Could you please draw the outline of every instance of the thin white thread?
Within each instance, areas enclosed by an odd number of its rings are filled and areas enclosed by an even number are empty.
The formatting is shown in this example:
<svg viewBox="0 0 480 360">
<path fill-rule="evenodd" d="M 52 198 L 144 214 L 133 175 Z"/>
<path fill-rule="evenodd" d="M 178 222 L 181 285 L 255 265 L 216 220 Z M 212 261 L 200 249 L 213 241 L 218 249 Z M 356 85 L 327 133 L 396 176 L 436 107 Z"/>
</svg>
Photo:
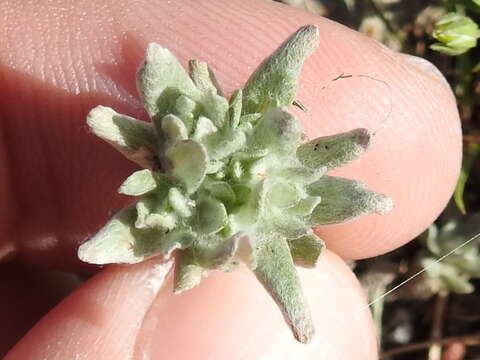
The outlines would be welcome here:
<svg viewBox="0 0 480 360">
<path fill-rule="evenodd" d="M 434 262 L 423 268 L 419 271 L 391 289 L 377 298 L 368 303 L 367 308 L 371 307 L 371 306 L 390 294 L 412 280 L 426 271 L 431 267 L 437 264 L 461 248 L 465 246 L 480 237 L 480 233 L 475 235 L 471 238 L 458 246 L 446 254 L 435 260 Z"/>
<path fill-rule="evenodd" d="M 354 317 L 364 311 L 369 310 L 371 306 L 387 296 L 401 287 L 410 281 L 423 273 L 431 267 L 440 262 L 460 249 L 480 237 L 480 232 L 468 240 L 458 246 L 444 255 L 437 259 L 432 263 L 419 271 L 391 289 L 375 299 L 370 302 L 364 307 L 361 308 L 353 313 Z M 351 321 L 351 318 L 346 318 L 339 322 L 334 326 L 330 328 L 328 335 L 324 339 L 337 333 L 334 330 L 341 328 Z"/>
</svg>

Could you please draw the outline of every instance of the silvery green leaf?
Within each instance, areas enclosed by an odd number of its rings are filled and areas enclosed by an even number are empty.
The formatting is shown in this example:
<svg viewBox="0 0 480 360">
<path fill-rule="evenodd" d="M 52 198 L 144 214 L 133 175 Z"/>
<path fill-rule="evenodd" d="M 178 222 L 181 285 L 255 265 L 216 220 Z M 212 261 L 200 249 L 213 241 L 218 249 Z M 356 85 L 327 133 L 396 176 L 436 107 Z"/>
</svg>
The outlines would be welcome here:
<svg viewBox="0 0 480 360">
<path fill-rule="evenodd" d="M 229 108 L 229 110 L 230 126 L 234 129 L 239 125 L 241 116 L 242 104 L 242 94 L 243 94 L 241 89 L 234 91 L 230 99 Z"/>
<path fill-rule="evenodd" d="M 231 236 L 228 240 L 237 243 L 237 248 L 233 260 L 241 262 L 248 266 L 251 269 L 255 269 L 257 266 L 256 260 L 254 252 L 255 252 L 256 240 L 255 236 L 244 231 L 240 231 Z"/>
<path fill-rule="evenodd" d="M 131 231 L 136 214 L 134 207 L 128 207 L 118 213 L 94 236 L 86 242 L 81 245 L 78 250 L 78 256 L 80 260 L 89 263 L 102 265 L 112 263 L 127 263 L 131 264 L 141 262 L 145 258 L 134 253 L 134 249 L 137 239 Z"/>
<path fill-rule="evenodd" d="M 170 231 L 176 227 L 177 223 L 177 217 L 175 214 L 168 212 L 162 212 L 158 213 L 152 213 L 145 217 L 145 226 L 148 228 L 155 229 L 164 232 Z"/>
<path fill-rule="evenodd" d="M 196 191 L 203 181 L 205 176 L 209 159 L 204 146 L 197 142 L 192 140 L 183 140 L 176 143 L 166 151 L 166 157 L 171 163 L 172 168 L 170 173 L 183 183 L 188 194 L 191 194 Z"/>
<path fill-rule="evenodd" d="M 424 268 L 431 279 L 431 285 L 435 285 L 433 291 L 447 290 L 462 294 L 467 294 L 474 291 L 474 286 L 460 273 L 456 267 L 450 264 L 438 262 L 438 260 L 433 258 L 424 258 L 421 262 L 422 268 Z M 436 279 L 440 283 L 434 284 Z M 438 286 L 438 289 L 434 289 Z"/>
<path fill-rule="evenodd" d="M 294 206 L 288 209 L 288 213 L 291 215 L 301 216 L 305 216 L 310 215 L 315 208 L 321 203 L 321 197 L 317 196 L 308 196 L 304 198 L 303 198 Z"/>
<path fill-rule="evenodd" d="M 326 167 L 315 168 L 315 169 L 303 167 L 287 167 L 279 170 L 279 176 L 283 177 L 293 183 L 305 185 L 305 184 L 309 184 L 317 180 L 326 173 Z"/>
<path fill-rule="evenodd" d="M 225 129 L 225 130 L 214 133 L 207 136 L 203 138 L 202 142 L 207 149 L 210 158 L 214 160 L 220 160 L 240 149 L 244 146 L 246 141 L 246 137 L 243 131 L 230 129 Z"/>
<path fill-rule="evenodd" d="M 196 201 L 196 225 L 195 230 L 202 234 L 210 234 L 215 233 L 221 230 L 226 224 L 228 219 L 227 212 L 224 205 L 219 201 L 211 197 L 204 197 Z"/>
<path fill-rule="evenodd" d="M 146 57 L 137 74 L 137 86 L 147 112 L 152 117 L 161 116 L 173 111 L 169 107 L 174 108 L 176 97 L 183 94 L 188 96 L 192 99 L 198 99 L 200 93 L 182 66 L 173 54 L 168 50 L 155 43 L 150 43 L 147 48 L 146 53 Z"/>
<path fill-rule="evenodd" d="M 244 185 L 239 185 L 232 187 L 236 194 L 237 199 L 241 201 L 242 207 L 230 216 L 230 221 L 233 227 L 239 231 L 247 229 L 253 224 L 257 222 L 262 217 L 265 206 L 266 189 L 264 180 L 263 180 L 251 187 Z"/>
<path fill-rule="evenodd" d="M 313 196 L 321 196 L 321 203 L 315 208 L 310 217 L 310 225 L 316 226 L 340 223 L 351 220 L 359 216 L 372 213 L 383 214 L 391 210 L 393 206 L 392 200 L 384 195 L 376 193 L 368 189 L 365 184 L 350 179 L 328 176 L 324 176 L 314 183 L 310 184 L 307 188 L 308 193 Z"/>
<path fill-rule="evenodd" d="M 234 203 L 236 197 L 235 193 L 232 188 L 227 182 L 221 181 L 214 181 L 205 184 L 205 187 L 209 192 L 211 196 L 219 200 L 223 203 Z"/>
<path fill-rule="evenodd" d="M 368 130 L 359 128 L 351 131 L 335 135 L 317 138 L 299 146 L 297 150 L 297 158 L 306 166 L 312 168 L 326 167 L 329 170 L 348 164 L 364 153 L 370 147 L 370 134 Z"/>
<path fill-rule="evenodd" d="M 305 220 L 299 217 L 293 216 L 289 216 L 284 212 L 276 209 L 270 211 L 265 215 L 267 223 L 262 226 L 266 229 L 271 229 L 279 234 L 284 238 L 288 239 L 294 239 L 314 233 L 311 228 L 305 224 Z"/>
<path fill-rule="evenodd" d="M 297 265 L 309 268 L 315 267 L 321 254 L 325 248 L 325 243 L 313 233 L 296 239 L 289 240 L 288 243 L 294 263 Z"/>
<path fill-rule="evenodd" d="M 210 89 L 202 95 L 200 102 L 202 106 L 203 110 L 202 112 L 206 117 L 210 119 L 217 128 L 222 128 L 227 120 L 229 107 L 228 101 L 224 97 L 217 94 L 216 90 Z"/>
<path fill-rule="evenodd" d="M 262 117 L 262 113 L 248 113 L 250 114 L 245 114 L 241 116 L 240 121 L 241 124 L 247 124 L 254 123 L 259 119 Z"/>
<path fill-rule="evenodd" d="M 267 182 L 266 199 L 270 206 L 277 208 L 283 209 L 287 209 L 296 205 L 301 199 L 301 195 L 295 185 L 285 180 L 281 181 L 271 181 Z"/>
<path fill-rule="evenodd" d="M 233 262 L 241 261 L 251 267 L 256 263 L 253 255 L 254 247 L 253 240 L 249 235 L 244 232 L 240 232 L 226 239 L 218 235 L 200 236 L 198 237 L 194 245 L 193 249 L 195 260 L 201 266 L 208 269 L 228 269 L 228 266 Z"/>
<path fill-rule="evenodd" d="M 161 118 L 160 124 L 162 133 L 165 138 L 170 141 L 184 140 L 188 138 L 188 131 L 185 125 L 181 119 L 176 116 L 172 114 L 167 114 Z"/>
<path fill-rule="evenodd" d="M 137 217 L 135 223 L 135 228 L 140 229 L 153 229 L 164 232 L 172 230 L 177 224 L 177 216 L 173 213 L 160 209 L 154 196 L 141 198 L 136 204 Z"/>
<path fill-rule="evenodd" d="M 179 253 L 175 266 L 174 275 L 174 293 L 177 294 L 188 290 L 194 287 L 199 284 L 205 272 L 203 268 L 195 262 L 192 250 L 190 249 L 185 249 Z"/>
<path fill-rule="evenodd" d="M 244 173 L 244 169 L 241 162 L 237 160 L 235 160 L 230 163 L 229 171 L 233 179 L 240 180 Z"/>
<path fill-rule="evenodd" d="M 184 95 L 177 96 L 175 103 L 175 109 L 174 113 L 183 120 L 186 127 L 189 133 L 190 133 L 194 123 L 194 112 L 197 106 L 197 104 L 195 101 Z"/>
<path fill-rule="evenodd" d="M 199 236 L 196 240 L 193 249 L 195 260 L 201 267 L 208 269 L 218 269 L 228 264 L 233 259 L 238 247 L 238 242 L 231 239 L 225 239 L 221 236 L 212 234 L 205 236 Z"/>
<path fill-rule="evenodd" d="M 147 228 L 146 219 L 152 212 L 155 205 L 155 201 L 153 197 L 145 197 L 141 199 L 135 204 L 136 211 L 137 217 L 136 215 L 135 227 L 140 229 L 145 228 Z"/>
<path fill-rule="evenodd" d="M 273 298 L 281 309 L 286 321 L 290 326 L 297 340 L 303 343 L 308 343 L 312 338 L 315 332 L 313 323 L 307 303 L 303 293 L 299 279 L 286 240 L 278 236 L 273 235 L 271 236 L 266 236 L 258 240 L 255 251 L 255 255 L 257 266 L 254 271 L 256 276 Z"/>
<path fill-rule="evenodd" d="M 214 160 L 210 160 L 206 170 L 207 174 L 214 174 L 222 171 L 222 169 L 225 165 L 222 161 Z"/>
<path fill-rule="evenodd" d="M 254 132 L 251 140 L 252 146 L 256 146 L 261 149 L 268 148 L 281 153 L 289 153 L 295 150 L 300 140 L 302 132 L 302 125 L 295 117 L 284 108 L 270 108 L 254 128 Z"/>
<path fill-rule="evenodd" d="M 234 190 L 236 200 L 236 204 L 241 205 L 249 201 L 252 190 L 249 186 L 241 184 L 233 184 L 232 187 L 233 192 Z"/>
<path fill-rule="evenodd" d="M 152 171 L 148 169 L 137 171 L 128 177 L 120 187 L 118 190 L 119 193 L 132 196 L 138 196 L 146 194 L 150 192 L 156 188 L 157 184 L 156 180 Z"/>
<path fill-rule="evenodd" d="M 319 39 L 319 32 L 317 26 L 309 25 L 301 28 L 289 38 L 268 58 L 259 66 L 246 83 L 243 94 L 243 114 L 250 113 L 261 112 L 270 107 L 285 106 L 291 105 L 295 98 L 297 90 L 297 84 L 301 68 L 305 59 L 315 50 L 318 45 Z"/>
<path fill-rule="evenodd" d="M 200 116 L 197 121 L 195 131 L 193 135 L 193 139 L 199 141 L 208 135 L 215 133 L 218 130 L 216 126 L 207 118 L 203 116 Z"/>
<path fill-rule="evenodd" d="M 195 203 L 187 197 L 178 189 L 173 187 L 169 191 L 168 195 L 169 203 L 174 210 L 179 216 L 183 217 L 187 217 L 191 216 L 192 212 L 191 210 Z"/>
<path fill-rule="evenodd" d="M 207 92 L 213 89 L 218 95 L 223 96 L 223 95 L 217 80 L 212 70 L 208 66 L 206 62 L 195 60 L 190 60 L 189 62 L 190 76 L 198 89 L 204 92 Z"/>
<path fill-rule="evenodd" d="M 109 107 L 97 106 L 88 113 L 87 118 L 87 123 L 95 135 L 110 143 L 127 158 L 145 168 L 155 168 L 154 156 L 156 145 L 155 131 L 152 124 L 142 121 L 137 120 L 131 117 L 119 114 Z"/>
<path fill-rule="evenodd" d="M 168 258 L 170 257 L 172 252 L 177 249 L 184 249 L 191 246 L 195 238 L 194 234 L 192 232 L 185 230 L 175 230 L 168 233 L 164 233 L 151 229 L 132 229 L 132 234 L 134 234 L 137 239 L 135 243 L 134 250 L 135 254 L 147 257 L 152 255 L 161 254 Z"/>
</svg>

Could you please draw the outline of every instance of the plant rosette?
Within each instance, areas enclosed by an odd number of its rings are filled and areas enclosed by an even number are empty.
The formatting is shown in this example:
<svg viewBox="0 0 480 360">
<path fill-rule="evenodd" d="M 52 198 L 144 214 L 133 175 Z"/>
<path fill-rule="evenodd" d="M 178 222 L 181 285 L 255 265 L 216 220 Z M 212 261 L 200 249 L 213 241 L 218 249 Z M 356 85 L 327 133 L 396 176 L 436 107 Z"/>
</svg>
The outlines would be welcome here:
<svg viewBox="0 0 480 360">
<path fill-rule="evenodd" d="M 297 340 L 306 343 L 314 336 L 314 325 L 294 266 L 315 267 L 325 243 L 313 233 L 311 227 L 345 222 L 368 213 L 383 214 L 392 208 L 392 201 L 387 197 L 369 190 L 365 185 L 354 180 L 326 175 L 328 171 L 352 162 L 369 148 L 372 136 L 365 128 L 305 141 L 301 124 L 287 109 L 295 100 L 299 74 L 304 61 L 318 47 L 319 37 L 318 27 L 309 25 L 299 29 L 256 69 L 242 89 L 234 92 L 229 100 L 225 98 L 211 70 L 204 61 L 190 60 L 188 74 L 170 51 L 154 43 L 148 45 L 145 59 L 137 74 L 138 89 L 151 122 L 140 121 L 103 106 L 96 107 L 88 114 L 87 123 L 93 132 L 143 168 L 129 176 L 119 188 L 119 193 L 137 197 L 136 201 L 119 212 L 92 238 L 79 247 L 78 256 L 83 261 L 95 264 L 122 263 L 134 264 L 153 256 L 161 255 L 168 259 L 175 252 L 174 292 L 178 293 L 193 288 L 211 270 L 231 271 L 242 262 L 249 267 L 277 303 Z"/>
</svg>

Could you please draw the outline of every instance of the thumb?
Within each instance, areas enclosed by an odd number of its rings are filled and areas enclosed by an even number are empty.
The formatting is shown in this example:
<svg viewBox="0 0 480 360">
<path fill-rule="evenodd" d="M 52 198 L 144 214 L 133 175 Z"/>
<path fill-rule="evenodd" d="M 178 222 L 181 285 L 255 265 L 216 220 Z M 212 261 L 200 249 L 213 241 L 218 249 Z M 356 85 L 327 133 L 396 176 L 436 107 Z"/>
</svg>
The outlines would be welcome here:
<svg viewBox="0 0 480 360">
<path fill-rule="evenodd" d="M 214 272 L 196 288 L 180 295 L 173 295 L 171 280 L 168 276 L 165 284 L 159 288 L 164 278 L 167 267 L 156 260 L 152 260 L 133 266 L 111 266 L 88 281 L 47 315 L 10 351 L 4 360 L 54 359 L 161 359 L 165 358 L 186 360 L 219 359 L 308 359 L 319 358 L 323 360 L 376 359 L 376 342 L 369 311 L 359 284 L 348 267 L 334 253 L 326 252 L 317 269 L 311 270 L 299 269 L 301 280 L 305 287 L 307 299 L 311 306 L 317 332 L 311 343 L 305 345 L 295 341 L 274 302 L 246 269 L 231 273 Z"/>
<path fill-rule="evenodd" d="M 344 225 L 326 227 L 320 231 L 329 247 L 341 256 L 353 258 L 373 256 L 393 249 L 410 240 L 428 226 L 444 207 L 451 195 L 458 175 L 461 155 L 461 134 L 454 97 L 432 67 L 416 61 L 408 61 L 367 38 L 334 23 L 270 1 L 229 1 L 205 0 L 201 2 L 181 1 L 105 1 L 99 2 L 77 2 L 66 5 L 62 2 L 19 2 L 0 10 L 7 17 L 0 25 L 0 33 L 6 32 L 7 45 L 0 49 L 0 63 L 4 65 L 0 82 L 3 96 L 0 100 L 1 129 L 8 140 L 9 184 L 0 171 L 0 190 L 9 190 L 16 198 L 5 217 L 10 223 L 19 224 L 11 233 L 3 232 L 0 242 L 0 256 L 12 247 L 25 261 L 48 263 L 50 258 L 72 264 L 78 244 L 106 222 L 110 210 L 121 208 L 125 200 L 115 194 L 115 190 L 132 171 L 132 165 L 108 146 L 85 131 L 85 116 L 92 107 L 101 103 L 133 117 L 145 117 L 136 93 L 134 75 L 147 43 L 155 41 L 170 49 L 183 62 L 190 58 L 205 60 L 211 65 L 226 93 L 241 87 L 254 68 L 299 26 L 310 23 L 319 25 L 321 40 L 320 49 L 308 59 L 303 70 L 298 97 L 310 110 L 301 116 L 307 135 L 313 138 L 362 127 L 378 131 L 371 151 L 354 163 L 340 170 L 340 175 L 361 180 L 375 191 L 384 193 L 394 199 L 396 209 L 386 216 L 369 216 Z M 332 82 L 341 72 L 354 76 Z M 6 197 L 0 200 L 0 211 L 7 210 Z"/>
</svg>

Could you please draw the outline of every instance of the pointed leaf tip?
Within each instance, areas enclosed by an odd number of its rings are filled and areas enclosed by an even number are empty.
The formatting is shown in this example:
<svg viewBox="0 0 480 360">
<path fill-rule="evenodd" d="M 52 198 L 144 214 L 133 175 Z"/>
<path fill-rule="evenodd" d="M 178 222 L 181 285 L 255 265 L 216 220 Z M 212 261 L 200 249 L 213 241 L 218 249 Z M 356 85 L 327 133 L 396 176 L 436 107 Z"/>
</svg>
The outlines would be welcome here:
<svg viewBox="0 0 480 360">
<path fill-rule="evenodd" d="M 105 141 L 112 145 L 127 158 L 145 168 L 151 168 L 155 167 L 154 157 L 153 154 L 156 148 L 156 142 L 155 131 L 152 124 L 124 115 L 118 113 L 109 107 L 101 106 L 97 106 L 88 113 L 86 121 L 93 133 Z"/>
<path fill-rule="evenodd" d="M 389 211 L 393 208 L 393 201 L 385 195 L 376 193 L 368 189 L 366 185 L 360 182 L 351 179 L 329 176 L 324 176 L 308 186 L 307 191 L 311 196 L 321 196 L 321 201 L 312 212 L 310 216 L 310 225 L 317 226 L 340 223 L 352 220 L 362 215 L 374 213 L 383 214 Z"/>
<path fill-rule="evenodd" d="M 244 89 L 243 96 L 243 114 L 261 112 L 269 107 L 282 106 L 288 106 L 292 104 L 295 99 L 300 71 L 305 59 L 312 54 L 318 45 L 319 39 L 319 34 L 318 27 L 310 24 L 299 29 L 289 38 L 269 57 L 261 64 L 248 80 Z"/>
<path fill-rule="evenodd" d="M 196 263 L 191 249 L 182 250 L 178 255 L 174 271 L 174 293 L 179 294 L 183 292 L 191 289 L 199 284 L 203 276 L 206 272 L 201 266 Z"/>
<path fill-rule="evenodd" d="M 198 99 L 199 92 L 187 73 L 174 55 L 168 50 L 155 43 L 150 43 L 147 48 L 145 59 L 137 74 L 137 86 L 140 94 L 143 100 L 145 109 L 151 117 L 160 116 L 164 115 L 169 112 L 169 107 L 174 105 L 176 97 L 183 94 L 188 96 L 193 99 Z"/>
<path fill-rule="evenodd" d="M 259 239 L 255 254 L 257 266 L 254 271 L 257 277 L 278 305 L 281 310 L 295 337 L 299 342 L 308 343 L 314 335 L 315 331 L 309 308 L 302 290 L 299 278 L 295 268 L 289 248 L 285 239 L 277 236 L 265 236 L 263 239 Z"/>
<path fill-rule="evenodd" d="M 78 250 L 78 256 L 80 260 L 88 263 L 102 265 L 112 263 L 127 263 L 131 264 L 140 262 L 144 260 L 144 256 L 137 256 L 134 251 L 134 247 L 137 240 L 131 232 L 131 227 L 135 217 L 135 209 L 132 207 L 128 207 L 115 215 L 99 232 L 86 242 L 81 245 Z"/>
<path fill-rule="evenodd" d="M 119 193 L 126 195 L 134 196 L 138 196 L 143 195 L 153 190 L 157 187 L 157 184 L 152 171 L 148 169 L 144 169 L 136 172 L 129 176 L 120 187 L 118 190 Z"/>
</svg>

